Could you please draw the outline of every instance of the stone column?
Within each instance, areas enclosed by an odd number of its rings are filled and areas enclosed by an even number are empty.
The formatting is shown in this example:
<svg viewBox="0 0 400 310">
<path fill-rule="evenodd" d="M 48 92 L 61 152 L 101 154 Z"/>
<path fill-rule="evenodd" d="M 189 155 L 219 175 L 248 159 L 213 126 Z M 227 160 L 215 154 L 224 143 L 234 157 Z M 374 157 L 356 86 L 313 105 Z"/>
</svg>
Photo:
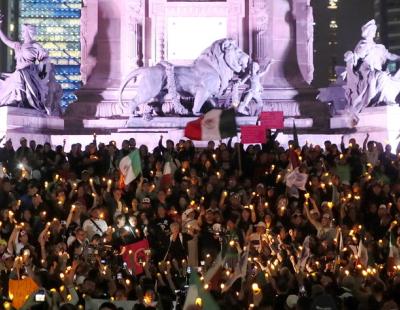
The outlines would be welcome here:
<svg viewBox="0 0 400 310">
<path fill-rule="evenodd" d="M 251 46 L 250 51 L 252 58 L 260 64 L 263 65 L 267 59 L 268 53 L 268 40 L 269 18 L 268 5 L 267 1 L 261 0 L 251 0 L 250 7 L 250 13 L 251 17 L 250 22 L 250 38 Z"/>
<path fill-rule="evenodd" d="M 234 39 L 238 44 L 242 49 L 245 45 L 244 39 L 245 41 L 243 30 L 243 24 L 245 16 L 245 4 L 243 0 L 227 0 L 228 14 L 228 25 L 227 23 L 228 29 L 228 37 Z"/>
<path fill-rule="evenodd" d="M 132 70 L 138 67 L 142 62 L 143 48 L 143 36 L 144 10 L 145 5 L 144 0 L 122 0 L 121 7 L 121 72 L 123 76 L 127 75 Z"/>
<path fill-rule="evenodd" d="M 81 12 L 81 76 L 83 85 L 86 85 L 91 74 L 96 65 L 97 59 L 96 55 L 93 51 L 97 49 L 96 41 L 96 37 L 98 30 L 98 0 L 83 0 L 83 6 Z"/>
<path fill-rule="evenodd" d="M 314 26 L 313 9 L 310 4 L 310 0 L 294 0 L 294 14 L 296 21 L 296 44 L 297 58 L 301 74 L 305 81 L 309 84 L 312 82 L 314 70 L 313 59 Z"/>
<path fill-rule="evenodd" d="M 310 57 L 308 51 L 312 43 L 312 36 L 307 28 L 312 21 L 312 9 L 308 4 L 310 0 L 276 0 L 272 1 L 258 0 L 251 0 L 250 5 L 250 37 L 252 41 L 252 55 L 255 60 L 262 64 L 269 60 L 273 60 L 274 62 L 269 72 L 264 76 L 263 83 L 267 88 L 304 88 L 310 79 L 310 73 L 305 69 L 303 75 L 300 69 L 300 63 L 306 67 L 303 68 L 309 68 L 308 64 L 312 61 L 312 54 Z M 302 39 L 305 35 L 310 39 Z"/>
</svg>

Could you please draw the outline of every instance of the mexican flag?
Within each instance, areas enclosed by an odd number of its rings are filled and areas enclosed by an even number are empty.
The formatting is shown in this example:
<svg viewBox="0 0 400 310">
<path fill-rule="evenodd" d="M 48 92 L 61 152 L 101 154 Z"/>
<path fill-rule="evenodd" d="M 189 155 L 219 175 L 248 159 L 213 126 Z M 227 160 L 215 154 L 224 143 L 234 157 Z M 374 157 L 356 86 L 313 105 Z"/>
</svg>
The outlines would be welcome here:
<svg viewBox="0 0 400 310">
<path fill-rule="evenodd" d="M 187 294 L 183 309 L 184 310 L 194 309 L 219 310 L 220 308 L 213 298 L 209 292 L 204 289 L 204 284 L 202 284 L 198 275 L 198 274 L 193 271 L 190 276 L 190 280 L 189 281 L 190 285 Z"/>
<path fill-rule="evenodd" d="M 235 110 L 232 108 L 227 110 L 213 109 L 208 112 L 196 120 L 190 122 L 185 126 L 184 136 L 192 140 L 202 140 L 206 141 L 213 140 L 219 140 L 225 138 L 236 136 L 237 132 L 235 114 Z"/>
<path fill-rule="evenodd" d="M 126 156 L 122 158 L 119 164 L 119 168 L 122 176 L 124 180 L 125 185 L 127 185 L 137 178 L 140 173 L 142 172 L 141 161 L 139 150 L 136 149 L 130 153 Z"/>
</svg>

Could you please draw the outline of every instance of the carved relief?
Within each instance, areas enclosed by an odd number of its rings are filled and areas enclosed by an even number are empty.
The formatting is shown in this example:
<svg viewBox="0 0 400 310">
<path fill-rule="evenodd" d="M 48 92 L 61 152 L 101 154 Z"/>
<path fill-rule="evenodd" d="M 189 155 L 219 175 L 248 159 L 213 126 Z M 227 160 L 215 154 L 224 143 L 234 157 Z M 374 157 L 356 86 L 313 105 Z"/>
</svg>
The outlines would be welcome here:
<svg viewBox="0 0 400 310">
<path fill-rule="evenodd" d="M 227 30 L 228 36 L 234 39 L 241 45 L 243 38 L 243 22 L 242 20 L 245 14 L 244 0 L 235 0 L 219 1 L 211 3 L 199 2 L 184 3 L 180 2 L 171 2 L 164 0 L 149 0 L 149 18 L 151 19 L 152 29 L 151 33 L 152 43 L 152 50 L 151 54 L 153 59 L 149 62 L 153 64 L 166 59 L 166 48 L 168 43 L 166 24 L 167 17 L 223 17 L 227 17 Z"/>
<path fill-rule="evenodd" d="M 267 30 L 268 28 L 268 24 L 269 20 L 268 15 L 268 6 L 267 1 L 263 0 L 253 0 L 252 8 L 253 8 L 255 14 L 254 15 L 254 19 L 256 27 L 256 28 L 259 32 L 263 32 Z"/>
<path fill-rule="evenodd" d="M 268 5 L 267 1 L 263 0 L 252 0 L 251 12 L 253 25 L 252 29 L 253 43 L 253 51 L 254 57 L 259 63 L 263 64 L 266 62 L 267 50 L 267 35 L 269 27 L 269 18 Z"/>
<path fill-rule="evenodd" d="M 98 5 L 98 0 L 83 0 L 83 6 L 81 12 L 81 36 L 80 34 L 81 42 L 81 69 L 80 67 L 82 83 L 87 84 L 89 78 L 95 66 L 97 61 L 95 56 L 90 54 L 94 48 L 95 50 L 95 40 L 97 31 Z"/>
<path fill-rule="evenodd" d="M 310 0 L 296 0 L 294 7 L 294 14 L 296 21 L 296 36 L 297 58 L 301 74 L 306 82 L 310 84 L 313 79 L 314 68 L 313 61 L 313 53 L 314 31 L 314 26 L 313 9 L 310 4 Z"/>
<path fill-rule="evenodd" d="M 136 23 L 141 23 L 144 15 L 144 4 L 143 0 L 131 0 L 128 2 L 128 6 L 127 8 L 129 12 L 130 21 L 129 19 L 129 21 L 131 24 Z"/>
<path fill-rule="evenodd" d="M 143 48 L 143 37 L 142 32 L 144 20 L 144 14 L 145 4 L 143 0 L 124 0 L 121 9 L 121 57 L 123 61 L 121 63 L 121 69 L 123 73 L 126 73 L 137 67 L 142 62 Z"/>
</svg>

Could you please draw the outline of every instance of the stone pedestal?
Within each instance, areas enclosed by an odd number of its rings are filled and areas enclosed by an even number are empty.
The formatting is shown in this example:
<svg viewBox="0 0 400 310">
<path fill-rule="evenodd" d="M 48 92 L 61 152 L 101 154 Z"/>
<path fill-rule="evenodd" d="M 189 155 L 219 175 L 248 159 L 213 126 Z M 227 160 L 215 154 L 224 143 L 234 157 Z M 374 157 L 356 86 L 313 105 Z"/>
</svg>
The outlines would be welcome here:
<svg viewBox="0 0 400 310">
<path fill-rule="evenodd" d="M 18 108 L 14 107 L 2 106 L 4 107 L 0 107 L 0 136 L 6 135 L 7 139 L 11 138 L 14 146 L 19 146 L 19 140 L 22 136 L 28 139 L 28 140 L 33 139 L 37 141 L 37 143 L 42 144 L 51 140 L 51 135 L 57 133 L 61 133 L 65 128 L 63 119 L 59 117 L 48 116 L 38 111 L 31 109 Z"/>
<path fill-rule="evenodd" d="M 359 122 L 356 129 L 368 127 L 372 129 L 384 129 L 390 131 L 397 131 L 397 136 L 400 131 L 400 107 L 396 105 L 389 105 L 385 106 L 377 107 L 372 107 L 364 109 L 359 115 Z M 349 123 L 351 119 L 347 113 L 343 115 L 337 116 L 331 118 L 330 125 L 331 129 L 346 128 L 352 128 L 351 124 Z"/>
<path fill-rule="evenodd" d="M 286 116 L 299 116 L 301 112 L 301 102 L 314 99 L 317 92 L 308 86 L 312 79 L 313 71 L 313 27 L 312 8 L 309 0 L 276 0 L 272 1 L 260 0 L 234 0 L 202 2 L 178 2 L 163 0 L 85 0 L 82 15 L 82 75 L 85 86 L 78 92 L 79 104 L 73 106 L 73 110 L 81 105 L 88 105 L 87 111 L 93 110 L 90 105 L 106 101 L 116 102 L 118 98 L 118 89 L 124 76 L 130 71 L 140 65 L 148 66 L 164 60 L 181 65 L 190 63 L 192 59 L 176 59 L 168 55 L 169 34 L 169 22 L 176 17 L 189 19 L 202 18 L 219 18 L 226 23 L 226 36 L 235 39 L 241 48 L 262 65 L 269 60 L 275 60 L 269 71 L 263 78 L 264 92 L 262 97 L 265 104 L 264 110 L 283 110 Z M 82 113 L 72 112 L 76 117 L 80 117 Z M 185 48 L 185 38 L 182 38 L 182 48 Z"/>
</svg>

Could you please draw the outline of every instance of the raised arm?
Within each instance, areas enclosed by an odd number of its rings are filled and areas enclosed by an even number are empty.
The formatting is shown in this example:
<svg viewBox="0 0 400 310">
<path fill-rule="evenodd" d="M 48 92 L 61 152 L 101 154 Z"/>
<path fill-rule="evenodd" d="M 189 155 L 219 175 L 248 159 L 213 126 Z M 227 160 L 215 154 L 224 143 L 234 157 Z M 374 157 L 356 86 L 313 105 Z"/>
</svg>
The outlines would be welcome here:
<svg viewBox="0 0 400 310">
<path fill-rule="evenodd" d="M 308 204 L 306 203 L 304 203 L 304 210 L 307 218 L 310 223 L 318 230 L 320 228 L 321 224 L 317 221 L 313 219 L 310 213 L 310 211 L 308 207 Z"/>
<path fill-rule="evenodd" d="M 363 142 L 363 151 L 365 152 L 367 149 L 367 145 L 369 137 L 369 133 L 367 133 L 365 140 Z"/>
<path fill-rule="evenodd" d="M 15 43 L 18 43 L 15 41 L 13 41 L 7 37 L 1 29 L 1 25 L 2 25 L 4 20 L 4 16 L 0 11 L 0 40 L 9 47 L 13 49 L 15 48 Z"/>
<path fill-rule="evenodd" d="M 260 78 L 266 74 L 269 70 L 273 62 L 273 60 L 270 60 L 265 66 L 262 70 L 260 70 L 259 74 L 258 74 Z"/>
<path fill-rule="evenodd" d="M 400 61 L 400 55 L 395 54 L 388 52 L 387 55 L 387 59 L 391 61 Z"/>
</svg>

